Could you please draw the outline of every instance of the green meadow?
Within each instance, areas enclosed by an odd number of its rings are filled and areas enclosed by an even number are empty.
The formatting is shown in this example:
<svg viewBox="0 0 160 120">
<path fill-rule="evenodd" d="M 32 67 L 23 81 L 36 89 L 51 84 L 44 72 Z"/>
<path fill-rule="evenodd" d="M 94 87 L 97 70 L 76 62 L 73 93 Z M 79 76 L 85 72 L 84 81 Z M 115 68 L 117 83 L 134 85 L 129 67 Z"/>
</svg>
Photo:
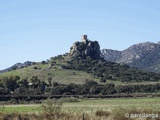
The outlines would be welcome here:
<svg viewBox="0 0 160 120">
<path fill-rule="evenodd" d="M 92 99 L 80 100 L 77 102 L 64 102 L 62 105 L 62 111 L 67 112 L 86 112 L 90 113 L 94 112 L 98 110 L 113 111 L 111 110 L 119 108 L 121 107 L 129 109 L 134 107 L 139 109 L 146 108 L 144 109 L 150 108 L 156 111 L 156 110 L 160 110 L 160 98 L 113 98 L 109 99 Z M 4 112 L 40 112 L 41 110 L 40 104 L 32 104 L 26 105 L 20 104 L 22 105 L 17 104 L 19 105 L 4 105 Z"/>
</svg>

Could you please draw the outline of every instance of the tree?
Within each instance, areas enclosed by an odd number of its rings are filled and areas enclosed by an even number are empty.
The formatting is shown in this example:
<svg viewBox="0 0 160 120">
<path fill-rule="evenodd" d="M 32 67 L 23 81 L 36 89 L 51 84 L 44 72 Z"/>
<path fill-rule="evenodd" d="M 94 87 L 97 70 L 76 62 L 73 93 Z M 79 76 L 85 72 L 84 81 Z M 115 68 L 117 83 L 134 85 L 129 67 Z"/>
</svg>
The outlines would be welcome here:
<svg viewBox="0 0 160 120">
<path fill-rule="evenodd" d="M 24 86 L 22 87 L 28 88 L 28 83 L 29 83 L 27 79 L 22 79 L 22 80 L 18 82 L 19 86 Z"/>
<path fill-rule="evenodd" d="M 38 86 L 37 89 L 38 89 L 40 94 L 43 94 L 45 90 L 46 83 L 45 82 L 41 82 Z"/>
<path fill-rule="evenodd" d="M 97 86 L 98 84 L 98 83 L 92 80 L 86 80 L 84 85 L 87 87 L 89 87 L 89 88 L 93 86 Z"/>
<path fill-rule="evenodd" d="M 99 94 L 100 91 L 97 86 L 92 86 L 89 91 L 90 94 Z"/>
<path fill-rule="evenodd" d="M 25 87 L 24 86 L 17 88 L 16 90 L 15 88 L 14 94 L 21 95 L 28 95 L 28 89 Z"/>
<path fill-rule="evenodd" d="M 52 77 L 50 77 L 47 78 L 48 80 L 49 85 L 51 88 L 52 84 Z"/>
<path fill-rule="evenodd" d="M 16 76 L 10 76 L 9 78 L 7 77 L 2 78 L 3 82 L 3 86 L 8 89 L 12 91 L 14 91 L 15 88 L 18 87 L 17 80 L 20 78 Z"/>
<path fill-rule="evenodd" d="M 100 80 L 101 83 L 105 83 L 106 81 L 106 79 L 102 78 Z"/>
<path fill-rule="evenodd" d="M 53 87 L 59 86 L 59 83 L 54 81 L 53 83 Z"/>
<path fill-rule="evenodd" d="M 46 62 L 44 61 L 42 61 L 41 64 L 46 64 Z"/>
<path fill-rule="evenodd" d="M 35 84 L 39 84 L 40 82 L 40 81 L 37 76 L 32 76 L 31 81 L 31 82 Z"/>
<path fill-rule="evenodd" d="M 68 84 L 66 88 L 68 93 L 69 92 L 72 94 L 76 94 L 77 92 L 78 85 L 71 83 L 69 85 Z"/>
</svg>

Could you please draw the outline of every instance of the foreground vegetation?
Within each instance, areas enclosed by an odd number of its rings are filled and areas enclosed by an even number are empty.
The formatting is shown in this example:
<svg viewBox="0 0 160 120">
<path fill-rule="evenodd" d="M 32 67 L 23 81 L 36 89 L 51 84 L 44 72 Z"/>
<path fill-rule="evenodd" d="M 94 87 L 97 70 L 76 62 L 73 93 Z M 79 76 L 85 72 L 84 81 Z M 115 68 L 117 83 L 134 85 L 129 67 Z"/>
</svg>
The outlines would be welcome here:
<svg viewBox="0 0 160 120">
<path fill-rule="evenodd" d="M 53 79 L 49 77 L 48 79 L 48 83 L 45 82 L 40 80 L 37 76 L 33 76 L 31 79 L 31 82 L 30 82 L 26 79 L 20 79 L 20 77 L 18 76 L 9 76 L 11 77 L 6 77 L 2 78 L 2 81 L 0 81 L 0 90 L 1 88 L 0 94 L 2 98 L 5 95 L 16 96 L 20 96 L 19 98 L 16 97 L 17 101 L 22 96 L 26 96 L 28 98 L 25 100 L 30 101 L 31 99 L 32 101 L 31 96 L 41 95 L 42 97 L 45 96 L 62 95 L 60 96 L 71 95 L 79 95 L 77 96 L 86 95 L 97 95 L 101 96 L 106 95 L 116 95 L 127 94 L 125 95 L 136 93 L 136 94 L 149 93 L 153 93 L 158 95 L 160 91 L 160 83 L 154 84 L 145 84 L 125 85 L 116 85 L 112 83 L 101 85 L 96 82 L 92 80 L 85 80 L 85 83 L 81 85 L 79 85 L 71 83 L 67 85 L 63 84 L 59 84 L 59 83 L 51 80 Z"/>
<path fill-rule="evenodd" d="M 37 96 L 49 98 L 49 97 L 59 95 L 62 97 L 66 95 L 70 95 L 72 96 L 76 95 L 82 99 L 72 98 L 65 99 L 61 98 L 61 101 L 53 100 L 48 100 L 41 105 L 25 106 L 24 105 L 18 106 L 5 106 L 1 105 L 0 110 L 0 119 L 5 120 L 19 119 L 20 120 L 58 120 L 56 119 L 63 120 L 134 120 L 138 118 L 125 117 L 125 114 L 140 114 L 144 113 L 149 114 L 160 114 L 160 98 L 130 99 L 98 99 L 93 98 L 92 100 L 90 99 L 82 98 L 86 95 L 92 96 L 119 95 L 144 94 L 159 95 L 160 91 L 160 74 L 143 72 L 139 70 L 133 69 L 125 65 L 121 65 L 104 61 L 104 60 L 94 60 L 88 57 L 84 59 L 78 58 L 74 59 L 70 59 L 66 57 L 62 56 L 57 56 L 48 61 L 43 61 L 40 63 L 35 63 L 29 67 L 8 72 L 0 75 L 0 93 L 1 101 L 9 103 L 13 103 L 17 104 L 22 103 L 29 103 L 36 100 L 41 103 L 42 99 L 36 98 L 31 97 L 33 96 Z M 3 96 L 8 96 L 8 99 L 2 99 Z M 150 120 L 151 116 L 147 118 L 144 118 L 144 120 Z M 160 118 L 156 117 L 155 120 L 160 120 Z M 145 84 L 147 80 L 149 84 Z M 130 84 L 136 82 L 138 84 Z"/>
<path fill-rule="evenodd" d="M 160 120 L 160 102 L 160 98 L 144 98 L 118 99 L 120 98 L 114 99 L 86 99 L 81 100 L 74 98 L 67 98 L 69 99 L 57 100 L 59 101 L 53 100 L 49 100 L 45 101 L 42 105 L 31 105 L 25 106 L 27 105 L 6 106 L 4 108 L 0 115 L 2 119 L 3 118 L 7 118 L 7 120 L 12 117 L 16 119 L 17 118 L 21 119 L 36 120 L 42 119 L 45 120 L 75 120 L 94 120 L 92 119 L 99 120 L 135 120 L 140 119 L 137 117 L 133 118 L 129 117 L 125 117 L 126 112 L 127 113 L 131 115 L 132 114 L 143 114 L 141 113 L 150 114 L 154 114 L 159 116 L 159 117 L 155 117 L 154 120 Z M 143 120 L 153 120 L 151 119 L 153 118 L 150 117 L 146 118 L 141 119 Z M 15 111 L 18 109 L 20 111 Z"/>
</svg>

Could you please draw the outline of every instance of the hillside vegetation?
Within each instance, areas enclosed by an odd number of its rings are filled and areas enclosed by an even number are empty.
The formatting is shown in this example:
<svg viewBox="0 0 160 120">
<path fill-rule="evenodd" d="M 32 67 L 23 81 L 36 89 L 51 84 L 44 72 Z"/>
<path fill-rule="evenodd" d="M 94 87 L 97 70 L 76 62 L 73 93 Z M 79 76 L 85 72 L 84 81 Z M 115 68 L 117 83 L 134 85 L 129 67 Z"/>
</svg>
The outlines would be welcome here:
<svg viewBox="0 0 160 120">
<path fill-rule="evenodd" d="M 100 47 L 97 41 L 93 42 L 89 40 L 85 37 L 81 42 L 75 42 L 71 48 L 70 53 L 53 57 L 49 60 L 37 63 L 33 63 L 29 66 L 18 69 L 13 70 L 5 73 L 0 74 L 0 95 L 25 95 L 23 96 L 36 95 L 48 96 L 57 95 L 115 95 L 124 93 L 124 94 L 147 93 L 160 93 L 160 74 L 151 72 L 145 72 L 134 68 L 130 68 L 129 66 L 106 61 L 100 57 Z M 30 100 L 30 96 L 25 99 Z M 139 84 L 130 84 L 137 82 Z M 147 82 L 149 84 L 142 84 Z M 153 84 L 149 82 L 155 83 Z"/>
<path fill-rule="evenodd" d="M 93 79 L 93 77 L 91 74 L 84 72 L 86 71 L 69 70 L 70 69 L 66 70 L 61 67 L 61 66 L 67 64 L 66 62 L 68 58 L 68 57 L 59 55 L 61 56 L 52 57 L 51 60 L 47 61 L 48 62 L 43 61 L 38 63 L 36 63 L 30 66 L 23 68 L 15 70 L 14 70 L 0 74 L 0 77 L 1 79 L 6 76 L 18 76 L 22 79 L 30 79 L 34 76 L 37 76 L 40 80 L 48 82 L 48 77 L 52 77 L 52 81 L 58 82 L 63 84 L 67 84 L 71 83 L 80 84 L 85 83 L 83 82 L 87 79 L 89 80 Z M 98 79 L 94 79 L 94 80 L 98 81 Z"/>
<path fill-rule="evenodd" d="M 47 62 L 43 61 L 41 63 L 37 63 L 28 67 L 17 70 L 11 71 L 5 74 L 1 74 L 0 85 L 1 88 L 0 95 L 28 95 L 26 96 L 33 95 L 49 95 L 47 96 L 54 95 L 109 95 L 125 93 L 125 94 L 134 93 L 159 93 L 160 91 L 159 74 L 143 72 L 129 67 L 125 65 L 120 65 L 115 63 L 107 62 L 102 59 L 93 59 L 89 57 L 85 59 L 79 58 L 70 58 L 70 55 L 61 55 L 56 57 L 51 58 L 51 60 Z M 131 85 L 125 84 L 121 84 L 117 85 L 107 81 L 108 79 L 111 81 L 118 81 L 122 83 L 131 81 L 138 82 L 142 82 L 147 81 L 158 82 L 153 84 L 129 84 Z M 31 100 L 28 97 L 27 100 Z M 149 79 L 144 79 L 144 77 L 147 78 Z"/>
</svg>

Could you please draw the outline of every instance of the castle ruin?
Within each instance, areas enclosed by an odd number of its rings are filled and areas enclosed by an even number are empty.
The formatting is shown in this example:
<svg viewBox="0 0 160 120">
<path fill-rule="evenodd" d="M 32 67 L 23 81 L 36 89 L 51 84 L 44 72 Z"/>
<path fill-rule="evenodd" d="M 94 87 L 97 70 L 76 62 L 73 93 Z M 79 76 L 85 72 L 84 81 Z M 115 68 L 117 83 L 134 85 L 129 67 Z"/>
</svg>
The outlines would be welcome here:
<svg viewBox="0 0 160 120">
<path fill-rule="evenodd" d="M 88 39 L 87 40 L 87 35 L 82 35 L 81 40 L 82 38 L 82 42 L 87 43 Z"/>
<path fill-rule="evenodd" d="M 86 58 L 88 56 L 92 58 L 94 58 L 99 59 L 100 57 L 100 46 L 98 42 L 96 41 L 92 41 L 88 39 L 87 40 L 87 35 L 83 35 L 81 36 L 82 42 L 80 42 L 78 41 L 73 44 L 70 49 L 70 55 L 75 58 L 75 57 Z"/>
</svg>

